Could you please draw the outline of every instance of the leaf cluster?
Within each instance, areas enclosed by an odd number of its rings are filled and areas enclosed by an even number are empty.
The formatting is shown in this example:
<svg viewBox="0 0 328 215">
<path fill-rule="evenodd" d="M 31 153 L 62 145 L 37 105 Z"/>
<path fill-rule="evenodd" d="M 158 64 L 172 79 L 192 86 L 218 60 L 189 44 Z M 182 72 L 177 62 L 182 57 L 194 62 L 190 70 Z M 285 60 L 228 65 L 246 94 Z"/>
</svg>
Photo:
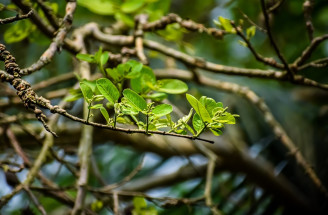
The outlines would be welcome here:
<svg viewBox="0 0 328 215">
<path fill-rule="evenodd" d="M 136 124 L 138 128 L 147 132 L 151 130 L 155 131 L 165 127 L 167 131 L 185 135 L 189 132 L 195 137 L 197 137 L 208 128 L 214 134 L 218 136 L 222 134 L 221 130 L 225 124 L 234 124 L 236 115 L 228 113 L 221 103 L 204 96 L 198 100 L 190 94 L 186 94 L 186 98 L 192 107 L 189 114 L 174 122 L 171 115 L 173 109 L 172 105 L 162 103 L 168 94 L 179 94 L 186 93 L 188 89 L 187 84 L 180 80 L 174 79 L 165 79 L 157 80 L 155 75 L 152 69 L 135 60 L 130 60 L 125 63 L 120 64 L 114 68 L 104 68 L 108 60 L 108 52 L 102 52 L 101 47 L 95 55 L 81 54 L 76 55 L 78 59 L 97 64 L 104 77 L 93 81 L 87 80 L 80 80 L 80 90 L 71 91 L 72 96 L 66 98 L 67 101 L 73 101 L 83 97 L 88 105 L 89 110 L 98 109 L 106 120 L 107 125 L 116 127 L 117 123 L 126 124 Z M 122 89 L 127 81 L 130 87 Z M 87 120 L 93 115 L 89 115 Z M 113 117 L 109 117 L 112 113 Z"/>
</svg>

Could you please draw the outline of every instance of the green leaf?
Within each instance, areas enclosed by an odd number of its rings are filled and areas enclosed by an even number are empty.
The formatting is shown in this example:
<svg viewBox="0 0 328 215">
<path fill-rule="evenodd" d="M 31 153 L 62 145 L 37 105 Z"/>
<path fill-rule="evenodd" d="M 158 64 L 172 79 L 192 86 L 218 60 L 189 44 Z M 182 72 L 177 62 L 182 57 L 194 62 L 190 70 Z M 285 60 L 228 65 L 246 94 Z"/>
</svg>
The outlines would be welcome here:
<svg viewBox="0 0 328 215">
<path fill-rule="evenodd" d="M 248 28 L 247 27 L 246 34 L 248 41 L 250 39 L 255 35 L 256 31 L 256 26 L 252 26 Z"/>
<path fill-rule="evenodd" d="M 124 97 L 123 97 L 120 104 L 121 104 L 120 108 L 120 112 L 125 115 L 135 115 L 139 113 L 139 110 L 130 104 L 128 100 Z"/>
<path fill-rule="evenodd" d="M 226 112 L 225 114 L 224 112 L 224 115 L 219 117 L 219 122 L 222 123 L 229 124 L 233 124 L 237 123 L 235 121 L 235 117 L 231 114 Z"/>
<path fill-rule="evenodd" d="M 238 43 L 243 46 L 246 47 L 248 47 L 247 43 L 243 41 L 239 40 L 238 39 Z"/>
<path fill-rule="evenodd" d="M 123 92 L 124 97 L 126 98 L 128 102 L 140 111 L 142 111 L 146 110 L 147 106 L 147 104 L 145 100 L 139 95 L 137 93 L 130 89 L 125 89 Z"/>
<path fill-rule="evenodd" d="M 84 82 L 80 82 L 80 87 L 84 98 L 87 103 L 91 103 L 92 101 L 93 93 L 91 88 Z"/>
<path fill-rule="evenodd" d="M 18 42 L 26 38 L 30 35 L 31 32 L 35 30 L 35 26 L 31 24 L 32 23 L 28 20 L 21 20 L 13 24 L 5 31 L 3 36 L 6 43 L 13 43 Z"/>
<path fill-rule="evenodd" d="M 91 105 L 90 109 L 99 109 L 103 107 L 103 105 L 101 104 L 97 104 L 92 106 Z"/>
<path fill-rule="evenodd" d="M 96 81 L 94 80 L 95 81 L 91 81 L 84 79 L 83 78 L 82 82 L 89 86 L 94 94 L 96 91 Z"/>
<path fill-rule="evenodd" d="M 107 75 L 108 75 L 113 78 L 113 79 L 115 82 L 119 82 L 123 77 L 119 74 L 117 68 L 112 68 L 114 69 L 108 68 L 106 70 Z"/>
<path fill-rule="evenodd" d="M 120 12 L 116 12 L 118 13 L 115 13 L 115 18 L 117 21 L 121 21 L 127 25 L 129 27 L 133 27 L 134 25 L 134 20 L 132 16 L 125 13 Z"/>
<path fill-rule="evenodd" d="M 103 207 L 104 206 L 102 201 L 97 200 L 93 202 L 92 202 L 91 206 L 91 210 L 97 212 L 99 212 Z"/>
<path fill-rule="evenodd" d="M 187 84 L 180 80 L 174 79 L 161 79 L 163 80 L 158 80 L 156 84 L 156 90 L 162 92 L 173 94 L 179 94 L 184 93 L 188 91 L 188 87 Z"/>
<path fill-rule="evenodd" d="M 144 93 L 147 91 L 156 84 L 156 78 L 151 68 L 147 66 L 143 66 L 139 77 L 137 78 L 131 79 L 130 84 L 131 84 L 131 88 L 138 93 Z"/>
<path fill-rule="evenodd" d="M 142 0 L 128 0 L 130 1 L 125 1 L 121 6 L 121 8 L 122 12 L 127 13 L 131 13 L 136 11 L 141 8 L 144 4 L 144 1 Z"/>
<path fill-rule="evenodd" d="M 162 92 L 158 93 L 154 93 L 146 96 L 146 98 L 148 98 L 152 100 L 153 101 L 159 102 L 167 98 L 167 94 L 165 93 L 161 93 Z"/>
<path fill-rule="evenodd" d="M 96 83 L 97 87 L 100 92 L 109 102 L 113 103 L 117 102 L 118 98 L 119 98 L 120 94 L 118 90 L 113 83 L 109 80 L 105 78 L 101 78 L 96 81 Z"/>
<path fill-rule="evenodd" d="M 235 30 L 231 24 L 230 20 L 222 17 L 221 16 L 218 18 L 224 30 L 229 33 L 236 33 Z"/>
<path fill-rule="evenodd" d="M 83 98 L 83 95 L 81 91 L 80 90 L 78 94 L 74 94 L 66 96 L 64 99 L 64 101 L 71 102 L 75 101 L 81 98 Z"/>
<path fill-rule="evenodd" d="M 103 52 L 105 53 L 102 53 L 100 60 L 100 65 L 103 66 L 106 64 L 109 58 L 109 53 L 107 52 Z"/>
<path fill-rule="evenodd" d="M 116 11 L 115 6 L 116 6 L 114 2 L 113 1 L 95 0 L 89 1 L 91 0 L 78 0 L 77 3 L 82 6 L 87 8 L 94 13 L 102 15 L 112 15 Z"/>
<path fill-rule="evenodd" d="M 133 60 L 130 60 L 125 63 L 126 64 L 130 66 L 129 71 L 125 76 L 125 78 L 130 78 L 128 79 L 135 78 L 136 78 L 140 76 L 140 73 L 143 67 L 143 64 L 137 61 Z"/>
<path fill-rule="evenodd" d="M 180 119 L 184 122 L 183 123 L 187 124 L 191 118 L 193 113 L 193 108 L 191 108 L 191 109 L 188 114 L 188 115 L 185 116 Z"/>
<path fill-rule="evenodd" d="M 99 47 L 99 50 L 95 53 L 94 57 L 96 61 L 96 62 L 100 64 L 101 60 L 102 52 L 102 47 Z"/>
<path fill-rule="evenodd" d="M 153 114 L 159 117 L 164 116 L 171 113 L 173 110 L 172 106 L 168 104 L 163 104 L 156 106 L 152 111 Z"/>
<path fill-rule="evenodd" d="M 107 123 L 109 122 L 109 115 L 107 111 L 103 106 L 101 109 L 100 107 L 100 110 Z"/>
<path fill-rule="evenodd" d="M 198 135 L 200 131 L 201 132 L 205 126 L 205 125 L 200 117 L 196 112 L 193 117 L 192 123 L 193 125 L 193 127 L 196 131 Z"/>
<path fill-rule="evenodd" d="M 142 209 L 147 207 L 147 203 L 145 199 L 142 197 L 134 197 L 133 200 L 133 204 L 136 210 L 138 210 L 138 211 Z"/>
<path fill-rule="evenodd" d="M 82 54 L 80 53 L 75 56 L 80 60 L 85 61 L 91 63 L 95 63 L 95 60 L 93 55 L 87 54 Z"/>
<path fill-rule="evenodd" d="M 218 107 L 222 107 L 222 103 L 216 103 L 216 101 L 214 99 L 206 97 L 207 96 L 202 96 L 199 101 L 206 109 L 208 113 L 209 113 L 211 117 L 213 117 L 213 113 L 212 113 L 214 109 Z"/>
<path fill-rule="evenodd" d="M 186 97 L 191 106 L 195 109 L 196 112 L 200 117 L 203 121 L 204 122 L 212 122 L 211 116 L 210 115 L 206 109 L 196 98 L 189 94 L 186 94 Z"/>
<path fill-rule="evenodd" d="M 220 136 L 222 133 L 223 132 L 219 129 L 215 128 L 210 128 L 211 132 L 216 136 Z"/>
</svg>

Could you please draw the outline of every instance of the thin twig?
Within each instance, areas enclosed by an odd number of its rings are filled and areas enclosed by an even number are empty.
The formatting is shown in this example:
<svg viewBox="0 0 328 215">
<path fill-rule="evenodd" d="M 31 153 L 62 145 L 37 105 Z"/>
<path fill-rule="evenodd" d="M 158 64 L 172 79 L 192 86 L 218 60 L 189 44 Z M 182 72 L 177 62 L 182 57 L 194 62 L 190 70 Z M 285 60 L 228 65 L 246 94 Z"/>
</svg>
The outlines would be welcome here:
<svg viewBox="0 0 328 215">
<path fill-rule="evenodd" d="M 17 14 L 16 16 L 3 19 L 0 19 L 0 24 L 6 24 L 14 22 L 20 20 L 29 18 L 33 13 L 33 10 L 30 10 L 27 14 L 21 15 Z"/>
<path fill-rule="evenodd" d="M 282 4 L 285 0 L 277 0 L 277 2 L 269 8 L 267 9 L 267 13 L 271 13 L 278 9 Z"/>
<path fill-rule="evenodd" d="M 143 156 L 139 164 L 134 168 L 132 172 L 125 177 L 120 181 L 117 183 L 108 185 L 100 189 L 103 191 L 111 190 L 119 187 L 122 186 L 133 179 L 133 178 L 141 169 L 143 165 L 143 162 L 144 158 Z"/>
<path fill-rule="evenodd" d="M 313 67 L 318 68 L 327 67 L 328 63 L 328 57 L 324 58 L 323 58 L 312 61 L 306 64 L 302 64 L 304 65 L 298 67 L 298 69 L 299 71 L 305 69 L 309 67 Z"/>
<path fill-rule="evenodd" d="M 266 8 L 265 1 L 263 0 L 261 0 L 261 6 L 264 17 L 264 19 L 268 36 L 271 44 L 273 47 L 277 55 L 281 61 L 285 68 L 290 79 L 293 79 L 293 72 L 290 68 L 287 62 L 280 51 L 275 41 L 274 41 L 269 22 L 269 17 L 268 12 Z"/>
<path fill-rule="evenodd" d="M 47 213 L 45 209 L 42 205 L 38 199 L 28 187 L 26 187 L 24 188 L 26 192 L 29 196 L 32 201 L 36 207 L 40 212 L 42 215 L 46 215 Z"/>
<path fill-rule="evenodd" d="M 236 31 L 237 35 L 239 35 L 247 45 L 247 46 L 256 59 L 258 61 L 270 66 L 280 69 L 284 69 L 284 65 L 277 62 L 272 58 L 266 58 L 260 55 L 254 48 L 250 42 L 250 40 L 245 37 L 244 33 L 243 33 L 241 28 L 237 26 L 236 25 L 234 21 L 231 21 L 231 25 L 233 26 Z"/>
<path fill-rule="evenodd" d="M 52 59 L 57 51 L 60 52 L 64 43 L 64 40 L 66 36 L 72 25 L 73 19 L 73 15 L 75 11 L 76 7 L 76 2 L 74 1 L 68 1 L 66 7 L 66 13 L 63 19 L 60 27 L 56 34 L 56 35 L 53 39 L 53 41 L 49 46 L 47 50 L 42 54 L 39 60 L 29 67 L 20 71 L 20 75 L 24 76 L 25 75 L 31 74 L 31 73 L 39 70 L 49 63 L 50 63 Z"/>
<path fill-rule="evenodd" d="M 302 65 L 305 61 L 309 59 L 316 48 L 323 42 L 328 39 L 328 34 L 325 34 L 325 35 L 318 37 L 314 38 L 309 45 L 309 46 L 306 47 L 302 53 L 301 56 L 298 57 L 293 64 L 294 65 L 298 66 Z"/>
<path fill-rule="evenodd" d="M 47 19 L 52 26 L 56 29 L 60 27 L 59 21 L 58 20 L 52 9 L 52 8 L 45 4 L 46 3 L 42 0 L 33 0 L 36 1 L 38 5 L 39 5 Z"/>
<path fill-rule="evenodd" d="M 267 30 L 263 28 L 257 24 L 252 20 L 249 18 L 247 14 L 243 12 L 239 7 L 238 10 L 242 15 L 250 24 L 254 26 L 259 30 L 262 32 L 267 33 Z"/>
<path fill-rule="evenodd" d="M 171 13 L 166 16 L 160 17 L 162 18 L 158 20 L 150 23 L 145 23 L 143 26 L 143 30 L 146 31 L 152 31 L 165 29 L 167 25 L 175 23 L 177 23 L 182 27 L 190 31 L 202 33 L 203 32 L 214 37 L 218 39 L 222 39 L 226 32 L 224 30 L 220 30 L 215 28 L 206 28 L 203 24 L 197 23 L 191 20 L 187 19 L 186 20 L 181 18 L 181 17 L 176 14 Z"/>
<path fill-rule="evenodd" d="M 303 9 L 305 21 L 307 31 L 310 41 L 312 41 L 314 37 L 313 36 L 314 30 L 314 26 L 313 26 L 311 14 L 312 12 L 314 0 L 305 0 L 305 2 L 303 4 Z"/>
</svg>

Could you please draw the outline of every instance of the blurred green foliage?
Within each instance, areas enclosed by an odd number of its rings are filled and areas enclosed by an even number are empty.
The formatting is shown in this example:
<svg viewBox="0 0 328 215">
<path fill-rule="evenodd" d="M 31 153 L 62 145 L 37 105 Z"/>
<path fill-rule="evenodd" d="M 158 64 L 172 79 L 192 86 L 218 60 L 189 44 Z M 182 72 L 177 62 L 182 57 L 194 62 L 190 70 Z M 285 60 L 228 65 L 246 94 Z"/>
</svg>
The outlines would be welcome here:
<svg viewBox="0 0 328 215">
<path fill-rule="evenodd" d="M 265 34 L 255 28 L 248 20 L 244 18 L 243 13 L 260 26 L 265 26 L 258 0 L 241 1 L 223 0 L 130 0 L 126 1 L 118 0 L 78 0 L 78 8 L 74 17 L 74 26 L 79 26 L 91 21 L 96 22 L 103 26 L 109 26 L 118 20 L 123 23 L 130 29 L 134 24 L 134 16 L 140 13 L 148 13 L 151 20 L 156 20 L 170 12 L 176 13 L 185 19 L 189 18 L 208 26 L 215 27 L 213 20 L 218 20 L 219 16 L 224 29 L 231 28 L 223 23 L 225 19 L 238 21 L 243 18 L 245 30 L 256 50 L 264 56 L 272 57 L 278 60 Z M 327 183 L 328 173 L 326 169 L 328 150 L 328 115 L 321 106 L 327 106 L 328 100 L 318 96 L 308 97 L 303 95 L 317 90 L 298 87 L 291 84 L 268 80 L 252 79 L 245 77 L 234 77 L 216 74 L 210 74 L 204 73 L 212 78 L 234 82 L 247 86 L 261 96 L 293 139 L 297 140 L 301 149 L 320 171 L 319 176 Z M 187 32 L 174 24 L 159 32 L 146 34 L 146 37 L 154 39 L 189 54 L 195 55 L 212 62 L 221 64 L 246 68 L 268 68 L 254 58 L 246 47 L 238 43 L 239 38 L 234 34 L 226 35 L 223 40 L 217 40 L 205 34 Z M 273 14 L 271 21 L 272 30 L 277 44 L 289 63 L 295 60 L 309 43 L 307 35 L 302 6 L 303 1 L 294 0 L 284 2 Z M 51 41 L 40 33 L 28 19 L 8 25 L 0 25 L 0 42 L 5 43 L 7 47 L 14 55 L 22 68 L 27 67 L 37 60 Z M 189 83 L 189 87 L 194 94 L 201 95 L 205 94 L 217 101 L 222 101 L 232 107 L 240 116 L 240 125 L 248 145 L 265 144 L 265 138 L 272 137 L 272 132 L 265 123 L 261 115 L 254 107 L 237 96 L 215 91 L 199 85 Z M 142 157 L 140 153 L 132 149 L 118 146 L 109 140 L 102 143 L 95 144 L 93 155 L 101 174 L 108 184 L 120 181 L 134 169 Z M 239 207 L 240 211 L 234 214 L 243 214 L 251 203 L 251 199 L 246 198 L 244 206 L 240 207 L 230 200 L 243 198 L 239 196 L 228 197 L 223 194 L 237 187 L 241 183 L 240 176 L 227 173 L 226 179 L 221 175 L 216 175 L 214 180 L 220 183 L 213 189 L 222 191 L 213 193 L 214 203 L 219 203 L 225 200 L 226 204 L 222 206 L 222 210 L 228 213 Z M 135 214 L 210 214 L 209 209 L 198 206 L 179 206 L 171 208 L 162 208 L 148 205 L 145 199 L 135 198 L 133 202 Z M 54 76 L 70 72 L 74 66 L 69 53 L 63 52 L 55 57 L 51 65 L 28 77 L 28 81 L 33 84 Z M 328 6 L 325 0 L 315 1 L 312 18 L 315 29 L 315 37 L 327 33 L 328 25 Z M 191 181 L 180 183 L 167 188 L 174 197 L 197 196 L 204 188 L 205 181 L 200 180 L 191 188 Z M 265 154 L 275 165 L 286 158 L 286 151 L 272 141 Z M 150 155 L 154 159 L 135 177 L 138 178 L 153 173 L 171 159 Z M 54 177 L 53 181 L 62 186 L 74 186 L 74 177 L 63 167 L 56 176 L 49 172 L 47 174 Z M 300 73 L 323 83 L 328 81 L 327 68 L 314 70 L 310 68 Z M 292 176 L 296 186 L 303 187 L 308 181 L 302 179 L 303 173 L 297 172 L 285 170 L 284 175 Z M 325 58 L 328 54 L 328 43 L 324 42 L 316 50 L 310 59 Z M 63 16 L 65 9 L 65 1 L 53 1 L 48 4 L 54 9 L 56 14 Z M 44 197 L 40 199 L 45 208 L 59 209 L 62 205 L 55 200 Z M 187 100 L 183 100 L 179 97 L 168 96 L 170 100 L 188 113 Z M 15 6 L 10 5 L 8 10 L 1 11 L 0 18 L 16 15 Z M 160 55 L 156 55 L 151 60 L 152 68 L 159 68 L 163 66 Z M 72 81 L 54 87 L 48 90 L 60 89 L 64 87 L 69 87 L 76 81 Z M 91 176 L 90 185 L 95 186 L 100 186 L 99 181 Z M 253 187 L 245 184 L 243 192 L 249 193 L 253 191 Z M 269 202 L 265 202 L 254 214 L 260 214 Z M 45 169 L 54 168 L 58 163 L 46 164 Z M 143 89 L 131 88 L 138 92 L 148 89 L 146 85 Z M 76 162 L 76 157 L 72 156 L 64 157 Z M 94 207 L 95 211 L 101 208 L 96 201 Z M 7 212 L 12 214 L 19 213 L 9 208 Z M 85 56 L 84 61 L 88 57 L 89 61 L 96 60 L 90 56 Z M 178 68 L 185 68 L 185 65 L 178 64 Z M 150 213 L 137 212 L 146 209 Z M 101 71 L 110 75 L 110 70 Z M 82 94 L 78 92 L 76 98 L 80 98 Z M 9 4 L 9 0 L 4 2 L 5 6 Z M 99 47 L 91 47 L 96 51 Z M 283 214 L 280 210 L 275 214 Z"/>
</svg>

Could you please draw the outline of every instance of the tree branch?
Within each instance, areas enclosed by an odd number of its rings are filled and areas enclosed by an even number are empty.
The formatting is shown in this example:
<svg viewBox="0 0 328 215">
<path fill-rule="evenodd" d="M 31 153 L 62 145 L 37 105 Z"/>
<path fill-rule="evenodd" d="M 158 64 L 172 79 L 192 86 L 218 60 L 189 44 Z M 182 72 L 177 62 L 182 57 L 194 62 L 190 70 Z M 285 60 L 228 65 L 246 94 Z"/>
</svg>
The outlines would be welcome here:
<svg viewBox="0 0 328 215">
<path fill-rule="evenodd" d="M 0 24 L 6 24 L 14 22 L 20 20 L 29 18 L 33 13 L 33 10 L 30 10 L 27 14 L 21 15 L 17 14 L 16 16 L 3 19 L 0 19 Z"/>
</svg>

